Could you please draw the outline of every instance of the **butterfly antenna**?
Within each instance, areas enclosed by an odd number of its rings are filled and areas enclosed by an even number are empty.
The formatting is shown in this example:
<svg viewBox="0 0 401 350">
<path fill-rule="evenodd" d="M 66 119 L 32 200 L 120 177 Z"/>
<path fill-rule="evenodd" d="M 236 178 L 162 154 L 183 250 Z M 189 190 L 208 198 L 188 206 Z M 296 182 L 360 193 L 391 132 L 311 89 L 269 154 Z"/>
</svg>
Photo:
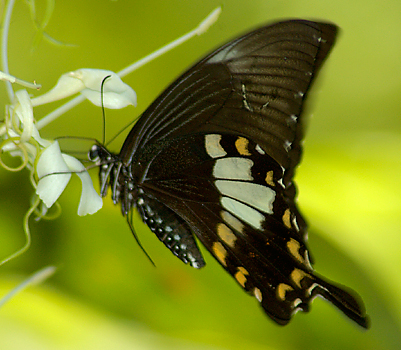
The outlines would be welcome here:
<svg viewBox="0 0 401 350">
<path fill-rule="evenodd" d="M 83 163 L 85 162 L 89 162 L 88 157 L 88 152 L 86 151 L 81 151 L 74 149 L 68 149 L 64 148 L 60 143 L 60 147 L 63 153 L 66 153 L 70 155 L 74 155 L 77 159 Z M 79 136 L 59 136 L 54 139 L 55 140 L 69 140 L 73 139 L 74 140 L 78 140 L 91 141 L 91 142 L 96 144 L 100 144 L 100 142 L 96 139 L 91 137 Z M 84 159 L 81 155 L 85 155 Z"/>
<path fill-rule="evenodd" d="M 149 260 L 154 267 L 156 267 L 155 263 L 153 261 L 140 242 L 133 225 L 132 222 L 132 211 L 131 209 L 131 214 L 127 215 L 127 222 L 134 237 L 137 243 L 143 252 Z"/>
<path fill-rule="evenodd" d="M 105 117 L 104 98 L 104 86 L 107 79 L 111 77 L 111 75 L 109 75 L 103 78 L 101 85 L 101 106 L 102 110 L 103 126 L 103 138 L 102 142 L 103 146 L 105 144 L 106 134 L 106 124 Z"/>
<path fill-rule="evenodd" d="M 138 120 L 140 116 L 137 116 L 134 120 L 127 125 L 122 128 L 118 133 L 109 140 L 108 139 L 107 145 L 111 143 L 112 142 L 127 129 L 130 127 L 132 127 L 133 124 Z"/>
</svg>

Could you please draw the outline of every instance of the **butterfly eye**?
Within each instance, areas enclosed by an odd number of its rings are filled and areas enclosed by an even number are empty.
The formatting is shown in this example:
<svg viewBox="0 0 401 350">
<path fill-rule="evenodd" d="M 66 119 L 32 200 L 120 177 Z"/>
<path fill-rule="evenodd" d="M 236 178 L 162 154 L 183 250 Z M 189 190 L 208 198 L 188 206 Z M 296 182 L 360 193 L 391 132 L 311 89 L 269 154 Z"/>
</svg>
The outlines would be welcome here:
<svg viewBox="0 0 401 350">
<path fill-rule="evenodd" d="M 95 144 L 96 145 L 93 145 L 88 153 L 88 156 L 89 160 L 96 163 L 100 158 L 101 148 L 100 146 Z"/>
</svg>

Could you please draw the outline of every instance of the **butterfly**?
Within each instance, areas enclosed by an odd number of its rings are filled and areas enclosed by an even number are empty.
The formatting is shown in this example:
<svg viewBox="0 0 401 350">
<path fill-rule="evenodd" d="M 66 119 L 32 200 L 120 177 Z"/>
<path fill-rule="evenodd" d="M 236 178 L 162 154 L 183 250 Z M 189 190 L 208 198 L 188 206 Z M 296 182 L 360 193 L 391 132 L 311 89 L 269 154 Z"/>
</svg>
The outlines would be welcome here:
<svg viewBox="0 0 401 350">
<path fill-rule="evenodd" d="M 307 226 L 296 205 L 296 188 L 293 181 L 294 171 L 300 160 L 303 129 L 302 111 L 310 87 L 334 43 L 337 31 L 336 25 L 302 20 L 288 20 L 257 29 L 226 44 L 205 57 L 184 73 L 163 92 L 140 117 L 129 133 L 119 154 L 112 153 L 101 144 L 94 145 L 90 152 L 90 159 L 100 166 L 99 177 L 102 197 L 111 189 L 113 202 L 121 205 L 121 210 L 132 229 L 132 213 L 135 208 L 142 219 L 171 252 L 181 260 L 195 268 L 201 268 L 206 265 L 198 245 L 199 240 L 242 288 L 257 299 L 268 316 L 281 325 L 287 324 L 298 310 L 307 311 L 314 296 L 320 296 L 334 304 L 346 315 L 361 326 L 367 328 L 368 321 L 363 304 L 355 293 L 326 280 L 315 273 L 309 259 L 307 244 Z"/>
</svg>

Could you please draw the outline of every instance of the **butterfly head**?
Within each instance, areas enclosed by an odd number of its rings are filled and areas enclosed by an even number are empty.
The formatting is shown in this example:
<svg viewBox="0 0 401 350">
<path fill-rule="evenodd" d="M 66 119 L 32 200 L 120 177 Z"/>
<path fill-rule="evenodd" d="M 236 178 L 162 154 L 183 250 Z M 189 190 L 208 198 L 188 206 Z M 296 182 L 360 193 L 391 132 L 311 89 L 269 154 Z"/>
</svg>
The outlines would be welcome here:
<svg viewBox="0 0 401 350">
<path fill-rule="evenodd" d="M 103 145 L 99 144 L 94 144 L 90 149 L 88 153 L 88 157 L 91 162 L 98 166 L 109 163 L 114 161 L 115 156 L 104 147 Z"/>
</svg>

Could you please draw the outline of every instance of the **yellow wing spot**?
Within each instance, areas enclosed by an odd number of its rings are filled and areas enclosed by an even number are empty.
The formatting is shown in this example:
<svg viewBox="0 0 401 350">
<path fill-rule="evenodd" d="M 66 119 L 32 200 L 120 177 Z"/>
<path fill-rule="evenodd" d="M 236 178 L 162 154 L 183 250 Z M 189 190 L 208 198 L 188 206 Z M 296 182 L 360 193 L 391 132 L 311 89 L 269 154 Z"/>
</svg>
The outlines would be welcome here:
<svg viewBox="0 0 401 350">
<path fill-rule="evenodd" d="M 255 287 L 253 292 L 256 298 L 259 302 L 262 302 L 262 294 L 260 290 L 261 289 L 259 289 Z"/>
<path fill-rule="evenodd" d="M 296 240 L 292 238 L 287 242 L 287 248 L 291 255 L 297 260 L 301 263 L 304 264 L 305 262 L 304 258 L 300 255 L 299 251 L 300 247 L 300 243 Z"/>
<path fill-rule="evenodd" d="M 287 228 L 291 229 L 292 227 L 290 222 L 290 218 L 291 212 L 290 214 L 290 209 L 286 209 L 282 218 L 284 224 Z"/>
<path fill-rule="evenodd" d="M 227 251 L 226 250 L 220 242 L 215 242 L 212 247 L 213 252 L 216 258 L 225 266 L 227 266 L 226 259 L 227 255 Z"/>
<path fill-rule="evenodd" d="M 282 283 L 277 286 L 277 291 L 276 289 L 278 299 L 284 301 L 286 296 L 286 292 L 289 291 L 293 290 L 293 288 L 286 284 Z"/>
<path fill-rule="evenodd" d="M 245 288 L 245 284 L 247 280 L 246 274 L 247 275 L 249 275 L 248 271 L 244 268 L 242 267 L 238 267 L 238 271 L 237 272 L 234 276 L 238 283 L 244 288 Z"/>
<path fill-rule="evenodd" d="M 269 171 L 266 174 L 265 182 L 269 185 L 271 186 L 275 186 L 274 182 L 273 181 L 273 170 Z"/>
<path fill-rule="evenodd" d="M 223 210 L 222 212 L 221 210 L 221 216 L 224 221 L 235 230 L 239 232 L 239 233 L 243 233 L 244 229 L 244 226 L 242 222 L 228 212 Z"/>
<path fill-rule="evenodd" d="M 217 226 L 217 231 L 218 235 L 222 241 L 232 248 L 235 246 L 235 242 L 237 239 L 237 238 L 231 229 L 226 225 L 222 223 L 219 223 Z"/>
<path fill-rule="evenodd" d="M 244 156 L 250 156 L 251 154 L 248 149 L 249 142 L 246 138 L 242 137 L 238 137 L 238 138 L 235 143 L 236 148 L 239 153 L 240 154 Z"/>
<path fill-rule="evenodd" d="M 308 276 L 308 274 L 301 270 L 300 269 L 294 268 L 294 269 L 291 274 L 290 277 L 294 282 L 294 284 L 298 286 L 300 288 L 302 288 L 301 283 L 302 279 Z"/>
</svg>

